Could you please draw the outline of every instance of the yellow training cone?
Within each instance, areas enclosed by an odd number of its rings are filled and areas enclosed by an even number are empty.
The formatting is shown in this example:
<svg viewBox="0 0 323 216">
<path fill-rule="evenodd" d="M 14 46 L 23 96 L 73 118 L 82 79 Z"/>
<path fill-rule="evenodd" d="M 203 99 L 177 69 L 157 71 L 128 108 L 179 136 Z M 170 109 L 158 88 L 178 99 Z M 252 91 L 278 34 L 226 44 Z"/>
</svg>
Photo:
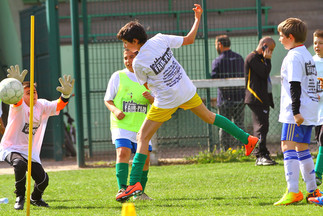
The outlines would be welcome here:
<svg viewBox="0 0 323 216">
<path fill-rule="evenodd" d="M 123 203 L 122 208 L 122 216 L 136 216 L 136 214 L 135 207 L 133 203 Z"/>
</svg>

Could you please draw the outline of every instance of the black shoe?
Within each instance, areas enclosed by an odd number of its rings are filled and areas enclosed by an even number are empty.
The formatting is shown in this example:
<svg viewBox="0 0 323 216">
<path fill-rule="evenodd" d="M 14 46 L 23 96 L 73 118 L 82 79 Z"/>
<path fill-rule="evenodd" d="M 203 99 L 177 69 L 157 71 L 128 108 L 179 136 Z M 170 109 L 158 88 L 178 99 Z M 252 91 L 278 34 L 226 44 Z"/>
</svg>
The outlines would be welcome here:
<svg viewBox="0 0 323 216">
<path fill-rule="evenodd" d="M 254 165 L 258 166 L 262 166 L 260 165 L 266 166 L 275 165 L 278 163 L 276 162 L 269 157 L 271 156 L 264 156 L 262 157 L 258 157 L 256 160 L 256 164 Z"/>
<path fill-rule="evenodd" d="M 24 209 L 25 197 L 23 196 L 18 196 L 16 199 L 16 201 L 14 207 L 16 210 L 22 210 Z"/>
<path fill-rule="evenodd" d="M 37 200 L 30 199 L 30 203 L 35 206 L 42 207 L 49 207 L 49 206 L 43 199 Z"/>
</svg>

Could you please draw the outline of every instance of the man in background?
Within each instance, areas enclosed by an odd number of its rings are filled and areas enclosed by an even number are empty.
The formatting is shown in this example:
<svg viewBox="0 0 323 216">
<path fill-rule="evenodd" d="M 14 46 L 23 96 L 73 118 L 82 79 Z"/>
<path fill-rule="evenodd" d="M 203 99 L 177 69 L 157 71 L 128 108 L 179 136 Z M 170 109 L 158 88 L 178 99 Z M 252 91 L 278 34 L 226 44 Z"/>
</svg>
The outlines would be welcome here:
<svg viewBox="0 0 323 216">
<path fill-rule="evenodd" d="M 230 49 L 231 43 L 230 38 L 226 35 L 220 35 L 216 37 L 215 43 L 215 47 L 219 55 L 212 63 L 212 71 L 211 75 L 212 79 L 235 78 L 244 77 L 244 61 L 241 55 L 235 52 Z M 226 117 L 235 123 L 239 127 L 243 129 L 244 127 L 244 87 L 221 87 L 217 91 L 218 93 L 217 97 L 217 101 L 218 113 Z M 220 129 L 220 141 L 222 148 L 227 149 L 232 146 L 240 145 L 238 140 L 236 140 L 222 129 Z"/>
<path fill-rule="evenodd" d="M 245 96 L 245 102 L 252 111 L 253 128 L 254 134 L 261 139 L 260 143 L 255 149 L 254 153 L 256 156 L 256 166 L 263 165 L 273 165 L 278 164 L 270 158 L 270 153 L 266 146 L 266 140 L 267 134 L 269 130 L 269 116 L 270 106 L 274 108 L 273 98 L 271 89 L 272 89 L 269 75 L 271 70 L 271 61 L 272 53 L 275 47 L 275 41 L 270 37 L 265 37 L 260 40 L 256 50 L 252 51 L 246 58 L 245 63 L 245 81 L 246 85 Z"/>
</svg>

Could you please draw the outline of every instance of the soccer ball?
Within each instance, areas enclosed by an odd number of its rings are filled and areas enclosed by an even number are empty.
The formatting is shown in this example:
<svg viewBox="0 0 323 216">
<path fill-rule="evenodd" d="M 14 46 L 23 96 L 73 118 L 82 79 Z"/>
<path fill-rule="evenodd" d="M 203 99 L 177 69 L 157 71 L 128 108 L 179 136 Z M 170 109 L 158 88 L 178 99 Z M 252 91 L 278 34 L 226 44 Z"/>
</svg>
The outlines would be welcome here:
<svg viewBox="0 0 323 216">
<path fill-rule="evenodd" d="M 23 95 L 24 92 L 23 87 L 21 82 L 14 78 L 4 78 L 0 83 L 0 98 L 2 101 L 3 102 L 7 104 L 14 104 L 18 103 L 21 99 Z"/>
</svg>

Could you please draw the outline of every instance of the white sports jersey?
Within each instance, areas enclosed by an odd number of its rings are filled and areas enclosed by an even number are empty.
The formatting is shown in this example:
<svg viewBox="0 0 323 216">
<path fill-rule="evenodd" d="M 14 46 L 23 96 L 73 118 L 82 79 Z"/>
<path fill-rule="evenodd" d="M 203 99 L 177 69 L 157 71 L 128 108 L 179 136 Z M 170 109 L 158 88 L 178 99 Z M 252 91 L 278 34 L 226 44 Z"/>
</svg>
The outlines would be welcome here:
<svg viewBox="0 0 323 216">
<path fill-rule="evenodd" d="M 317 55 L 314 55 L 313 57 L 313 61 L 314 60 L 317 72 L 317 77 L 323 77 L 323 58 L 321 58 Z M 319 81 L 318 82 L 318 93 L 320 97 L 319 102 L 319 125 L 323 124 L 323 89 L 320 88 Z"/>
<path fill-rule="evenodd" d="M 26 105 L 23 100 L 21 105 L 17 107 L 10 105 L 10 108 L 8 117 L 8 121 L 5 132 L 2 138 L 0 146 L 0 160 L 4 160 L 7 155 L 12 152 L 17 152 L 21 154 L 25 159 L 28 159 L 28 151 L 29 129 L 29 115 L 30 107 Z M 36 162 L 41 163 L 40 158 L 40 153 L 42 145 L 44 135 L 48 119 L 51 116 L 60 114 L 56 111 L 57 105 L 57 101 L 50 101 L 43 99 L 38 99 L 36 104 L 34 105 L 33 114 L 33 129 L 32 152 L 32 161 Z"/>
<path fill-rule="evenodd" d="M 281 99 L 279 121 L 285 123 L 295 124 L 292 109 L 292 100 L 290 92 L 290 82 L 295 81 L 301 83 L 301 94 L 300 99 L 301 103 L 300 108 L 300 113 L 303 117 L 304 121 L 301 125 L 317 125 L 318 119 L 318 107 L 317 82 L 317 74 L 312 56 L 311 55 L 304 45 L 297 47 L 290 50 L 284 59 L 282 64 L 281 71 L 281 79 L 282 84 L 281 93 Z"/>
<path fill-rule="evenodd" d="M 119 76 L 119 72 L 122 72 L 120 71 L 115 71 L 110 78 L 106 91 L 104 99 L 104 101 L 108 101 L 112 100 L 113 101 L 118 92 L 120 80 Z M 129 139 L 132 143 L 137 143 L 136 136 L 137 138 L 137 132 L 135 132 L 127 130 L 120 128 L 113 128 L 115 129 L 111 129 L 112 141 L 113 144 L 115 144 L 115 140 L 118 139 Z M 130 72 L 126 67 L 125 69 L 121 70 L 126 73 L 126 74 L 132 81 L 137 82 L 138 82 L 134 73 Z M 151 145 L 151 142 L 149 142 L 149 145 Z"/>
<path fill-rule="evenodd" d="M 175 58 L 170 48 L 180 48 L 183 42 L 183 37 L 170 35 L 157 34 L 146 42 L 140 49 L 138 54 L 133 62 L 133 67 L 138 81 L 141 85 L 148 83 L 149 88 L 155 96 L 154 106 L 161 108 L 173 108 L 177 107 L 191 99 L 196 94 L 196 88 L 185 72 L 183 68 Z"/>
</svg>

